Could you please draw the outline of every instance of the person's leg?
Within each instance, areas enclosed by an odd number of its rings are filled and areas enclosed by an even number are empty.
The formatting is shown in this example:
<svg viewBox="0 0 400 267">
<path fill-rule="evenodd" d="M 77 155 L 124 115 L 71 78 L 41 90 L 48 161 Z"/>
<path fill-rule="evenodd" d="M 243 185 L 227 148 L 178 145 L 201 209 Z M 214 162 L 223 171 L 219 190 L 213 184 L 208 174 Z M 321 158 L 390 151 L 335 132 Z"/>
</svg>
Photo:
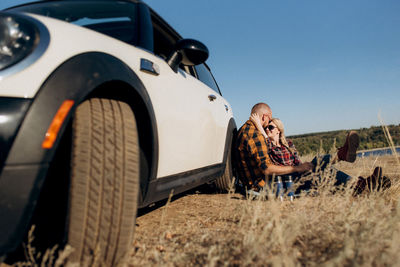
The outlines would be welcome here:
<svg viewBox="0 0 400 267">
<path fill-rule="evenodd" d="M 345 185 L 351 178 L 351 176 L 341 171 L 334 168 L 331 169 L 335 171 L 336 171 L 336 180 L 334 185 L 337 186 Z"/>
<path fill-rule="evenodd" d="M 324 171 L 329 164 L 332 160 L 332 156 L 329 154 L 327 154 L 322 156 L 316 157 L 318 156 L 314 157 L 314 159 L 310 162 L 314 165 L 313 172 L 316 172 L 318 166 L 318 170 L 323 171 Z"/>
<path fill-rule="evenodd" d="M 345 143 L 342 147 L 339 148 L 337 154 L 333 156 L 329 154 L 324 155 L 322 156 L 314 157 L 314 159 L 310 162 L 315 166 L 312 172 L 316 172 L 316 167 L 320 167 L 318 169 L 322 171 L 324 171 L 329 164 L 329 163 L 333 164 L 340 160 L 350 162 L 354 162 L 356 158 L 356 152 L 359 145 L 359 137 L 357 133 L 353 131 L 350 131 L 347 136 Z"/>
<path fill-rule="evenodd" d="M 302 192 L 306 192 L 310 191 L 313 186 L 312 179 L 310 175 L 311 174 L 303 175 L 299 173 L 293 173 L 289 175 L 291 175 L 293 183 L 294 195 L 297 196 Z"/>
<path fill-rule="evenodd" d="M 304 192 L 309 192 L 313 187 L 313 185 L 312 180 L 307 180 L 303 182 L 301 183 L 303 184 L 298 185 L 297 183 L 297 188 L 295 185 L 295 190 L 294 195 L 297 196 L 301 193 Z"/>
<path fill-rule="evenodd" d="M 298 186 L 297 187 L 295 191 L 295 195 L 299 195 L 302 192 L 307 192 L 314 188 L 314 189 L 317 188 L 317 184 L 322 181 L 321 180 L 321 176 L 319 174 L 315 177 L 314 175 L 314 179 L 310 176 L 309 180 L 302 181 L 300 185 Z M 331 166 L 331 171 L 333 171 L 336 173 L 334 186 L 339 187 L 337 186 L 345 185 L 351 178 L 351 176 L 343 172 L 332 167 Z M 294 180 L 299 184 L 300 182 L 300 178 L 305 178 L 300 176 L 299 176 L 297 180 Z M 316 179 L 319 179 L 319 182 L 315 183 L 315 179 Z M 329 163 L 329 160 L 325 161 L 324 162 L 325 164 Z M 326 169 L 326 166 L 323 168 Z"/>
<path fill-rule="evenodd" d="M 355 161 L 357 156 L 356 152 L 359 145 L 359 138 L 358 134 L 354 131 L 350 131 L 348 134 L 344 145 L 338 149 L 337 155 L 337 159 L 340 160 L 344 161 L 351 162 L 351 163 Z"/>
</svg>

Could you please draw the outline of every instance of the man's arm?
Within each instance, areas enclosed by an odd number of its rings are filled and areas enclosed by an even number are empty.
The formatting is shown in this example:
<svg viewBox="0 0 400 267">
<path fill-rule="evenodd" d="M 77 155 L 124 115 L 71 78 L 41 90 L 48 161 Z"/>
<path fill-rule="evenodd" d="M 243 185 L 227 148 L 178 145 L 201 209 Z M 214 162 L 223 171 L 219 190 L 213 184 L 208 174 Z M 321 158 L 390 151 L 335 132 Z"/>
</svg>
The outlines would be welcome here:
<svg viewBox="0 0 400 267">
<path fill-rule="evenodd" d="M 308 162 L 295 166 L 282 166 L 274 165 L 271 161 L 268 155 L 268 149 L 266 140 L 260 133 L 255 137 L 249 138 L 248 143 L 248 150 L 257 163 L 257 164 L 264 173 L 264 175 L 283 175 L 292 173 L 296 172 L 301 173 L 307 171 L 311 171 L 313 168 L 313 164 Z"/>
<path fill-rule="evenodd" d="M 308 162 L 295 166 L 280 166 L 272 164 L 267 164 L 267 169 L 264 170 L 264 174 L 267 175 L 274 175 L 272 174 L 279 175 L 283 175 L 292 173 L 297 172 L 301 173 L 307 171 L 311 171 L 313 167 L 313 164 L 309 162 Z"/>
</svg>

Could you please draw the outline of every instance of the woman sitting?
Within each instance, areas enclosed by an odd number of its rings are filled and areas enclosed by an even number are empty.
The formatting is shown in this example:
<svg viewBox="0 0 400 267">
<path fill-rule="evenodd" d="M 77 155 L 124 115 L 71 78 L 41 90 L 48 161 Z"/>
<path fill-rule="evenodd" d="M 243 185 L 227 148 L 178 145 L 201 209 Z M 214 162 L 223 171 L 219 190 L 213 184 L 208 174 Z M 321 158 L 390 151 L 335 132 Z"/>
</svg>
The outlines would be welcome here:
<svg viewBox="0 0 400 267">
<path fill-rule="evenodd" d="M 284 129 L 283 123 L 277 118 L 273 118 L 265 129 L 265 131 L 261 126 L 260 128 L 261 124 L 256 122 L 257 119 L 252 116 L 252 120 L 256 125 L 257 128 L 269 142 L 267 142 L 268 146 L 269 154 L 270 158 L 274 164 L 282 166 L 295 166 L 301 164 L 301 160 L 300 159 L 297 151 L 292 141 L 285 138 Z"/>
</svg>

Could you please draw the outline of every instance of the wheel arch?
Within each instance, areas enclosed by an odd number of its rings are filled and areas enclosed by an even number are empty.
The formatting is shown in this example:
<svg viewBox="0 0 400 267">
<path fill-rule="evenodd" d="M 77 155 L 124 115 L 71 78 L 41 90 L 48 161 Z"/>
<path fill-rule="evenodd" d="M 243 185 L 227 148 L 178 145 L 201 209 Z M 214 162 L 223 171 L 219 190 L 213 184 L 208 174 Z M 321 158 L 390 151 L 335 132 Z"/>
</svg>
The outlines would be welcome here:
<svg viewBox="0 0 400 267">
<path fill-rule="evenodd" d="M 224 169 L 225 170 L 227 160 L 228 156 L 232 156 L 231 157 L 235 154 L 233 153 L 236 140 L 237 132 L 237 127 L 234 118 L 230 118 L 229 123 L 228 121 L 227 131 L 226 135 L 227 137 L 225 141 L 224 156 L 223 161 L 225 166 Z M 231 155 L 228 154 L 228 151 L 231 151 Z"/>
<path fill-rule="evenodd" d="M 236 124 L 233 118 L 231 118 L 228 124 L 225 142 L 224 156 L 223 165 L 221 172 L 217 179 L 214 181 L 217 189 L 221 192 L 229 192 L 232 187 L 232 183 L 235 171 L 233 162 L 235 158 L 234 155 L 237 132 Z"/>
</svg>

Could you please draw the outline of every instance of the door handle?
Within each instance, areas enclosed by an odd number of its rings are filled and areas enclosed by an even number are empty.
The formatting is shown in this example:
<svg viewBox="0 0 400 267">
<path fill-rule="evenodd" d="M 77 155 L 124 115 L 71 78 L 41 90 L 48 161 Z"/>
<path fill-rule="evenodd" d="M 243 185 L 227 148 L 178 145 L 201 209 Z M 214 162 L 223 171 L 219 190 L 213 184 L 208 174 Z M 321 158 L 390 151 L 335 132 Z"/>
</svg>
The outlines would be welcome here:
<svg viewBox="0 0 400 267">
<path fill-rule="evenodd" d="M 217 97 L 215 95 L 211 94 L 212 95 L 208 95 L 208 97 L 211 102 L 215 100 Z"/>
</svg>

